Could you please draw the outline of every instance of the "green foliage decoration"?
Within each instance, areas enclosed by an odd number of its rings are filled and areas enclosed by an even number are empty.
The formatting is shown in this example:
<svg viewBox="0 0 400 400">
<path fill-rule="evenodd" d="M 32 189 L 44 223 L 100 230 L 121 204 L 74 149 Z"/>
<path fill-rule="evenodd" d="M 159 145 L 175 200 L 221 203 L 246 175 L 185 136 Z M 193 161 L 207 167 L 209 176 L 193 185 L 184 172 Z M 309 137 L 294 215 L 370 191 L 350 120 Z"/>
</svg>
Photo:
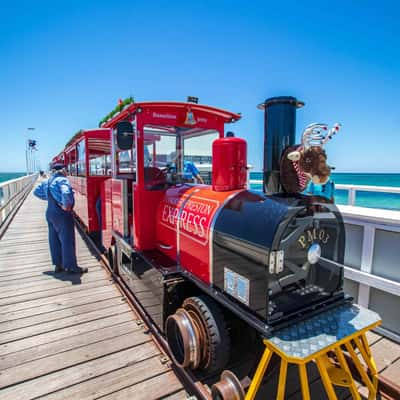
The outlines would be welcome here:
<svg viewBox="0 0 400 400">
<path fill-rule="evenodd" d="M 115 115 L 120 112 L 127 106 L 134 103 L 134 98 L 132 97 L 128 97 L 121 102 L 109 113 L 99 122 L 99 127 L 100 127 Z"/>
</svg>

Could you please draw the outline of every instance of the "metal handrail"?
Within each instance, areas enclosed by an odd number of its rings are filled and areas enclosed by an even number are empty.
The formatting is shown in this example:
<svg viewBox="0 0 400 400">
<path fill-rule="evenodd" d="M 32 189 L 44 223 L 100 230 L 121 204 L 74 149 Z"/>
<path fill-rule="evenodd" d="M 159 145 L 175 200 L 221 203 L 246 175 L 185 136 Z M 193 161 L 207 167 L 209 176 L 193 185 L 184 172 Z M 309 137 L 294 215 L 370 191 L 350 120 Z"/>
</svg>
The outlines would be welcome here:
<svg viewBox="0 0 400 400">
<path fill-rule="evenodd" d="M 25 186 L 20 190 L 22 191 L 17 192 L 11 197 L 7 199 L 5 203 L 0 202 L 0 213 L 15 199 L 19 196 L 20 196 L 23 191 L 28 187 L 26 186 Z M 1 198 L 0 200 L 1 202 Z M 1 221 L 1 217 L 0 219 Z"/>
<path fill-rule="evenodd" d="M 4 231 L 4 227 L 9 220 L 22 203 L 26 196 L 29 192 L 36 181 L 39 174 L 30 175 L 0 183 L 0 238 L 3 231 Z"/>
<path fill-rule="evenodd" d="M 340 184 L 336 184 L 335 187 L 340 190 L 348 190 L 348 205 L 354 206 L 356 201 L 356 191 L 362 191 L 380 193 L 391 193 L 400 194 L 400 187 L 375 186 L 365 185 L 360 185 Z"/>
</svg>

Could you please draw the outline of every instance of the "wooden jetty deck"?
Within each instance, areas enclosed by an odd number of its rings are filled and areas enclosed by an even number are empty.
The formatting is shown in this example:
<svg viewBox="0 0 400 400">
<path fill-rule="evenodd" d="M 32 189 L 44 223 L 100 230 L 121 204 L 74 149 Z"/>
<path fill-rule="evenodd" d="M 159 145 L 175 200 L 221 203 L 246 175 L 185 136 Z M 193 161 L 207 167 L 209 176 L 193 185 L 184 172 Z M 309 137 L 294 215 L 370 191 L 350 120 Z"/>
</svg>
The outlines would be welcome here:
<svg viewBox="0 0 400 400">
<path fill-rule="evenodd" d="M 30 193 L 0 242 L 0 400 L 42 399 L 126 399 L 187 398 L 181 383 L 173 372 L 149 334 L 137 322 L 138 318 L 95 257 L 90 252 L 77 231 L 77 251 L 79 264 L 89 268 L 89 273 L 81 277 L 64 274 L 55 275 L 50 260 L 47 238 L 47 226 L 44 218 L 46 203 L 35 198 Z"/>
<path fill-rule="evenodd" d="M 89 273 L 80 277 L 63 274 L 55 275 L 50 260 L 47 238 L 47 227 L 44 216 L 46 203 L 34 198 L 30 193 L 0 242 L 0 399 L 99 399 L 183 399 L 188 397 L 182 385 L 168 364 L 164 363 L 163 354 L 138 322 L 138 318 L 79 234 L 77 233 L 77 249 L 79 265 L 89 267 Z M 368 336 L 381 375 L 397 383 L 400 377 L 400 345 L 371 332 Z M 297 369 L 289 368 L 286 395 L 288 399 L 301 399 Z M 311 364 L 309 372 L 312 399 L 322 400 L 327 398 L 315 368 Z M 263 383 L 262 398 L 275 398 L 278 374 L 274 373 Z M 347 390 L 338 389 L 337 394 L 340 399 L 351 398 Z M 365 388 L 360 387 L 360 393 L 366 393 Z"/>
</svg>

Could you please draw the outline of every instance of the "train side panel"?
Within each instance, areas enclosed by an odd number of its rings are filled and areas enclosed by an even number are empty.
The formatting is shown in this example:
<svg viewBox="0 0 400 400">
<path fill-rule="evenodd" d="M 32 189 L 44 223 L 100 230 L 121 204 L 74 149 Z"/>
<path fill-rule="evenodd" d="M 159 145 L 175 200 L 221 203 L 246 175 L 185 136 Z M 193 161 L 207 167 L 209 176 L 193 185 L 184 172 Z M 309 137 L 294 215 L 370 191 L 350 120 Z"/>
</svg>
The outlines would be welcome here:
<svg viewBox="0 0 400 400">
<path fill-rule="evenodd" d="M 111 248 L 112 240 L 113 217 L 112 210 L 112 179 L 108 179 L 102 182 L 101 191 L 101 196 L 102 202 L 101 200 L 102 223 L 102 243 L 105 249 Z"/>
</svg>

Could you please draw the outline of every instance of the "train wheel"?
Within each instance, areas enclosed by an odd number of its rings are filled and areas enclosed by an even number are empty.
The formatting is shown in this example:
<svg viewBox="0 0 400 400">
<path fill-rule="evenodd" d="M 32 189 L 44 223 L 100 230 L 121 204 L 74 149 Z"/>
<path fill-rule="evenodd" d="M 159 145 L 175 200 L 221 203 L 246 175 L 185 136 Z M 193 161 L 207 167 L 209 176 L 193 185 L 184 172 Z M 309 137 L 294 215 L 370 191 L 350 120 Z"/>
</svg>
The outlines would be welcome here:
<svg viewBox="0 0 400 400">
<path fill-rule="evenodd" d="M 228 370 L 223 371 L 219 382 L 215 383 L 211 388 L 211 394 L 213 400 L 244 400 L 245 396 L 245 392 L 241 381 L 237 378 L 235 374 Z"/>
<path fill-rule="evenodd" d="M 223 314 L 219 306 L 210 298 L 206 296 L 200 296 L 198 297 L 191 297 L 186 299 L 183 304 L 183 308 L 188 312 L 201 334 L 201 338 L 200 342 L 202 346 L 201 362 L 199 367 L 207 373 L 211 373 L 220 372 L 226 365 L 230 357 L 230 337 L 228 332 Z"/>
<path fill-rule="evenodd" d="M 215 373 L 221 371 L 226 365 L 230 357 L 230 337 L 226 325 L 224 317 L 218 305 L 210 298 L 205 296 L 187 298 L 182 304 L 182 308 L 168 318 L 166 324 L 166 335 L 174 358 L 178 365 L 204 371 L 206 373 Z"/>
<path fill-rule="evenodd" d="M 166 326 L 165 330 L 172 357 L 175 363 L 181 367 L 188 368 L 195 370 L 198 368 L 200 361 L 200 349 L 199 334 L 189 314 L 183 308 L 179 308 L 174 314 L 169 316 L 166 321 Z"/>
</svg>

